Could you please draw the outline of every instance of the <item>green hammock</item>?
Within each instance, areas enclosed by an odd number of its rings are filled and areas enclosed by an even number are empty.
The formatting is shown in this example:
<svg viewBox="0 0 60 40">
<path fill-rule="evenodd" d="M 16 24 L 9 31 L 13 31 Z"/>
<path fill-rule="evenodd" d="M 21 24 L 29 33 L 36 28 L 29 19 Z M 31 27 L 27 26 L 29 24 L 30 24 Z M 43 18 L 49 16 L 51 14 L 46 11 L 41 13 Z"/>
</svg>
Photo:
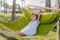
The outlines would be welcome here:
<svg viewBox="0 0 60 40">
<path fill-rule="evenodd" d="M 14 32 L 22 30 L 31 20 L 31 15 L 32 11 L 28 8 L 24 9 L 23 10 L 23 14 L 24 15 L 20 16 L 20 18 L 13 22 L 10 22 L 0 21 L 0 29 L 4 28 L 5 29 L 9 30 L 10 31 L 14 31 Z M 58 12 L 53 12 L 49 13 L 41 13 L 40 23 L 37 29 L 37 31 L 36 35 L 45 35 L 51 30 L 52 30 L 54 26 L 57 22 L 59 18 L 59 16 Z"/>
</svg>

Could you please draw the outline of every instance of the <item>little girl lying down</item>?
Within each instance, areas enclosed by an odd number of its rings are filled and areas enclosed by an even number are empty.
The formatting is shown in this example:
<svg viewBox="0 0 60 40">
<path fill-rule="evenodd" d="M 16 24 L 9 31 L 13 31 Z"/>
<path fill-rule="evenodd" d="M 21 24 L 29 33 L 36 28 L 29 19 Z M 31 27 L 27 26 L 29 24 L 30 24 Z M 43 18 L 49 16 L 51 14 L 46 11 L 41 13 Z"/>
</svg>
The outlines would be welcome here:
<svg viewBox="0 0 60 40">
<path fill-rule="evenodd" d="M 39 25 L 40 21 L 39 20 L 40 14 L 38 13 L 34 13 L 31 15 L 31 19 L 33 19 L 27 24 L 25 28 L 24 28 L 18 32 L 14 32 L 16 33 L 12 32 L 13 33 L 20 36 L 32 36 L 36 34 L 38 25 Z"/>
</svg>

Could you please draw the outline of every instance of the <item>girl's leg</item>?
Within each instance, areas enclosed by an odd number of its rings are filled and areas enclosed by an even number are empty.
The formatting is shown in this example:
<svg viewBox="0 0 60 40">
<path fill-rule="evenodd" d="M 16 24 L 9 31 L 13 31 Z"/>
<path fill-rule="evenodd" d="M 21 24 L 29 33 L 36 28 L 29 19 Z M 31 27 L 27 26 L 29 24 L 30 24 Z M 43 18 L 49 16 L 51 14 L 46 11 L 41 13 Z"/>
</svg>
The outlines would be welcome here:
<svg viewBox="0 0 60 40">
<path fill-rule="evenodd" d="M 22 36 L 26 36 L 26 34 L 22 33 L 17 33 L 17 35 Z"/>
<path fill-rule="evenodd" d="M 26 34 L 22 33 L 21 34 L 18 30 L 18 32 L 10 32 L 10 33 L 19 35 L 20 36 L 26 36 Z M 10 31 L 8 31 L 4 29 L 1 29 L 4 31 L 8 33 Z"/>
</svg>

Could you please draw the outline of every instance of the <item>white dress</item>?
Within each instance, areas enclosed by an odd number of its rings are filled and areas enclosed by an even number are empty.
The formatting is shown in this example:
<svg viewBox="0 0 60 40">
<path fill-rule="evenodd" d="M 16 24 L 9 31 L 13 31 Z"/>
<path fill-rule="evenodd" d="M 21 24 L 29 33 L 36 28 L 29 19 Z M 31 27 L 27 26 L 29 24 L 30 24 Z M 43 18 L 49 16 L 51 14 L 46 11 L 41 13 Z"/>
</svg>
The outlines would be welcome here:
<svg viewBox="0 0 60 40">
<path fill-rule="evenodd" d="M 39 23 L 36 21 L 38 20 L 29 22 L 29 24 L 19 32 L 22 33 L 23 33 L 27 35 L 27 36 L 31 36 L 35 34 L 36 34 L 37 28 Z"/>
</svg>

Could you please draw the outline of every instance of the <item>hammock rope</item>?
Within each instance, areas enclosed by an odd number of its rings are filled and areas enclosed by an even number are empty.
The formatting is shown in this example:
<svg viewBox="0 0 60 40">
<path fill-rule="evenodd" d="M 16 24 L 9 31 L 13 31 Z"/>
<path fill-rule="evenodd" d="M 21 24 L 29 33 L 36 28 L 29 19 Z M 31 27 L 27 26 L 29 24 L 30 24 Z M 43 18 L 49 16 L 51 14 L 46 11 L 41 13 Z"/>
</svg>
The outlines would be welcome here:
<svg viewBox="0 0 60 40">
<path fill-rule="evenodd" d="M 54 8 L 46 7 L 38 6 L 28 5 L 29 8 L 29 6 L 34 7 L 38 9 L 42 9 L 40 8 L 52 10 L 60 11 L 60 9 Z"/>
</svg>

